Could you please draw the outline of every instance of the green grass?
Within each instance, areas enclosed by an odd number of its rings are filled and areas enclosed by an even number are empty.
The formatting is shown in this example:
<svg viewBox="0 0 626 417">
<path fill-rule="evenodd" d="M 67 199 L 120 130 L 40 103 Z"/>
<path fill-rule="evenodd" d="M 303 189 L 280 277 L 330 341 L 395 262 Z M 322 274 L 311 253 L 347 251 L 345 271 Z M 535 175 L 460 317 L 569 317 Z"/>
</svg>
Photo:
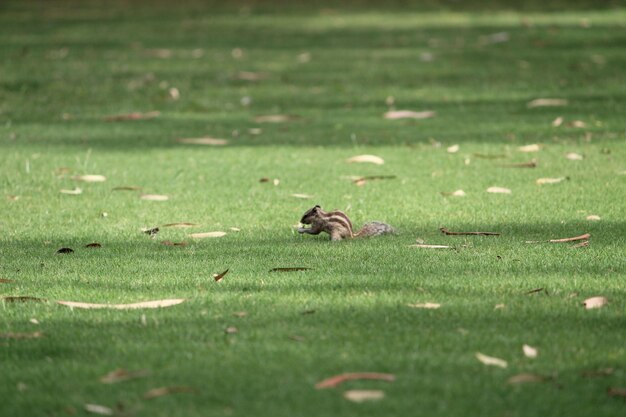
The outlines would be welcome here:
<svg viewBox="0 0 626 417">
<path fill-rule="evenodd" d="M 503 2 L 482 10 L 475 1 L 458 5 L 429 1 L 422 8 L 393 5 L 386 9 L 364 1 L 312 6 L 258 2 L 230 4 L 69 1 L 61 2 L 8 1 L 0 7 L 0 265 L 0 295 L 44 297 L 48 302 L 0 303 L 0 334 L 42 331 L 44 338 L 0 340 L 0 415 L 86 415 L 84 404 L 101 404 L 129 414 L 149 416 L 367 416 L 372 415 L 615 416 L 624 413 L 624 399 L 607 396 L 608 387 L 626 388 L 625 214 L 626 11 L 582 1 L 555 13 L 556 3 L 529 2 L 522 12 Z M 294 228 L 303 212 L 315 204 L 345 210 L 357 226 L 374 219 L 391 223 L 399 233 L 381 238 L 330 243 L 325 236 L 299 236 Z M 106 303 L 124 303 L 182 297 L 187 302 L 167 309 L 126 311 L 69 309 L 54 302 L 60 300 Z M 329 390 L 315 390 L 314 384 L 337 373 L 366 371 L 394 373 L 396 382 L 354 381 Z M 420 121 L 383 120 L 389 95 L 397 109 L 435 110 L 437 117 Z M 151 370 L 148 377 L 106 386 L 98 378 L 116 368 Z M 382 400 L 358 405 L 341 397 L 347 389 L 381 389 L 387 396 Z M 570 244 L 528 244 L 524 242 L 576 236 L 586 232 L 591 234 L 590 247 L 576 249 Z M 180 145 L 175 138 L 208 136 L 230 139 L 225 147 Z M 144 392 L 162 386 L 189 386 L 196 390 L 144 401 Z M 162 114 L 152 120 L 105 122 L 106 115 L 158 111 Z M 193 229 L 165 228 L 152 240 L 140 229 L 175 222 L 200 223 Z M 511 385 L 505 381 L 522 372 L 553 378 L 546 383 Z M 297 120 L 276 124 L 256 124 L 254 116 L 283 113 L 301 116 Z M 131 185 L 171 198 L 165 202 L 141 201 L 138 192 L 112 190 Z M 383 156 L 385 165 L 348 164 L 344 160 L 359 153 Z M 457 231 L 498 231 L 500 237 L 442 236 L 441 226 Z M 536 98 L 567 98 L 569 106 L 528 108 L 526 104 Z M 477 351 L 509 361 L 506 369 L 484 366 L 474 357 Z M 396 179 L 372 181 L 359 188 L 345 177 L 353 175 L 395 175 Z M 455 246 L 452 251 L 410 248 L 416 239 Z M 608 297 L 608 307 L 586 311 L 581 301 L 597 295 Z M 229 233 L 220 239 L 192 240 L 187 233 L 220 230 Z M 105 183 L 77 183 L 70 175 L 105 174 Z M 260 81 L 237 80 L 239 70 L 264 73 Z M 559 184 L 538 186 L 534 181 L 544 177 L 569 177 Z M 523 343 L 540 348 L 536 360 L 523 357 Z M 270 273 L 274 267 L 309 267 L 308 272 Z M 407 304 L 441 302 L 439 310 L 413 309 Z M 511 195 L 487 194 L 490 185 L 511 188 Z M 542 144 L 538 153 L 519 153 L 519 145 Z M 537 159 L 537 169 L 502 166 Z M 490 43 L 490 34 L 507 32 L 508 42 Z M 609 376 L 585 377 L 585 372 L 614 368 Z M 82 195 L 63 195 L 58 190 L 82 187 Z M 161 240 L 189 242 L 185 247 L 162 246 Z M 582 162 L 565 159 L 567 151 L 584 155 Z M 179 101 L 167 97 L 171 86 L 181 91 Z M 55 254 L 60 247 L 73 247 L 73 255 Z M 441 195 L 462 188 L 465 198 Z M 211 274 L 231 270 L 218 284 Z M 294 192 L 314 195 L 312 200 L 295 199 Z M 83 248 L 92 241 L 102 243 L 100 250 Z M 461 145 L 458 154 L 445 152 L 453 144 Z M 504 156 L 499 159 L 482 159 L 476 154 Z M 555 118 L 564 117 L 563 126 L 552 127 Z M 224 333 L 229 325 L 239 328 L 236 334 Z M 279 186 L 258 180 L 279 178 Z M 579 119 L 585 128 L 569 126 Z"/>
</svg>

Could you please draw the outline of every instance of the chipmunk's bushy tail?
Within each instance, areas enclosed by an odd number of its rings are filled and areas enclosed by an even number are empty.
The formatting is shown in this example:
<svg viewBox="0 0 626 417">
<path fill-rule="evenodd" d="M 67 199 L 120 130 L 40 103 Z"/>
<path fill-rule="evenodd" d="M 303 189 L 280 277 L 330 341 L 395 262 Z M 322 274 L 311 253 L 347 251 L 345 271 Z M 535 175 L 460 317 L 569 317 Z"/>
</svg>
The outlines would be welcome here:
<svg viewBox="0 0 626 417">
<path fill-rule="evenodd" d="M 393 227 L 387 224 L 382 222 L 374 221 L 375 222 L 366 223 L 361 229 L 361 230 L 354 234 L 354 237 L 369 237 L 381 235 L 386 234 L 394 233 Z"/>
</svg>

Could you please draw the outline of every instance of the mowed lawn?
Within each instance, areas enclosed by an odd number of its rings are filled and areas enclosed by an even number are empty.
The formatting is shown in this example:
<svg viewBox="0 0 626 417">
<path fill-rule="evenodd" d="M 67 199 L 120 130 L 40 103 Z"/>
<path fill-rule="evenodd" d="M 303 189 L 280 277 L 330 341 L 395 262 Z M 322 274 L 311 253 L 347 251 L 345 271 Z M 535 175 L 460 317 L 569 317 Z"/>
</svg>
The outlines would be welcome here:
<svg viewBox="0 0 626 417">
<path fill-rule="evenodd" d="M 618 416 L 626 411 L 626 118 L 626 8 L 595 8 L 581 0 L 570 9 L 533 7 L 519 12 L 498 3 L 488 8 L 430 2 L 423 9 L 363 2 L 314 6 L 264 3 L 39 1 L 8 0 L 0 6 L 0 416 L 132 415 L 154 416 Z M 398 231 L 393 236 L 330 243 L 327 235 L 301 236 L 296 231 L 301 214 L 314 205 L 346 211 L 357 228 L 369 220 L 386 221 Z M 82 309 L 59 305 L 57 301 L 120 304 L 184 298 L 181 304 L 159 309 Z M 315 385 L 330 376 L 354 372 L 391 374 L 394 380 L 355 380 L 319 390 Z M 420 118 L 385 119 L 387 111 L 417 111 Z M 385 164 L 346 162 L 357 155 L 377 155 Z M 455 232 L 498 232 L 499 236 L 443 235 L 441 226 Z M 131 374 L 110 384 L 100 378 L 120 368 Z M 591 297 L 606 297 L 607 305 L 587 310 L 583 303 Z M 195 144 L 178 141 L 209 137 L 220 144 Z M 193 238 L 191 233 L 226 232 L 222 237 Z M 586 235 L 590 238 L 561 243 L 545 241 Z M 476 353 L 497 359 L 494 365 L 482 363 Z M 445 250 L 413 246 L 417 244 L 451 246 Z M 165 201 L 144 200 L 145 195 L 167 196 Z M 142 231 L 157 227 L 161 230 L 152 237 Z M 491 186 L 511 192 L 489 193 Z M 213 276 L 229 269 L 218 283 Z"/>
</svg>

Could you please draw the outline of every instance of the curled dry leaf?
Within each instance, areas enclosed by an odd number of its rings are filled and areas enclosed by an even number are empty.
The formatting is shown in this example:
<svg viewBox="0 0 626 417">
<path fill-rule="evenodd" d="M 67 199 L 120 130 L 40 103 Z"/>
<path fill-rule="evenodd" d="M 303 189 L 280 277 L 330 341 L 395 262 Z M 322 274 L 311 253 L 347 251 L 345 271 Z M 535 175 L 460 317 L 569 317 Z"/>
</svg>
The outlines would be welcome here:
<svg viewBox="0 0 626 417">
<path fill-rule="evenodd" d="M 448 235 L 469 235 L 490 236 L 500 236 L 500 233 L 496 232 L 483 232 L 479 231 L 473 232 L 475 231 L 467 232 L 453 232 L 444 227 L 441 227 L 440 230 L 443 234 Z"/>
<path fill-rule="evenodd" d="M 554 127 L 558 127 L 562 125 L 564 120 L 564 118 L 560 116 L 558 117 L 552 121 L 551 125 Z"/>
<path fill-rule="evenodd" d="M 541 375 L 529 373 L 521 373 L 511 377 L 507 380 L 507 384 L 513 384 L 534 383 L 545 382 L 546 378 Z"/>
<path fill-rule="evenodd" d="M 179 386 L 174 386 L 172 387 L 163 387 L 152 389 L 144 393 L 143 398 L 146 399 L 151 399 L 168 395 L 178 393 L 194 393 L 197 391 L 193 387 Z"/>
<path fill-rule="evenodd" d="M 601 220 L 601 217 L 597 215 L 588 215 L 586 218 L 586 220 L 594 221 L 598 221 Z"/>
<path fill-rule="evenodd" d="M 208 137 L 202 137 L 200 138 L 180 138 L 176 141 L 183 144 L 204 145 L 215 146 L 221 146 L 226 145 L 230 142 L 225 139 L 216 138 Z"/>
<path fill-rule="evenodd" d="M 441 307 L 441 304 L 437 303 L 434 303 L 429 302 L 425 303 L 409 304 L 407 305 L 412 308 L 429 309 L 437 309 Z"/>
<path fill-rule="evenodd" d="M 447 152 L 450 153 L 457 153 L 460 149 L 460 145 L 456 144 L 447 148 Z"/>
<path fill-rule="evenodd" d="M 116 383 L 147 376 L 151 373 L 149 370 L 128 371 L 122 368 L 120 368 L 112 371 L 101 377 L 100 380 L 101 383 L 110 384 Z"/>
<path fill-rule="evenodd" d="M 531 101 L 527 103 L 527 108 L 546 107 L 567 106 L 569 101 L 565 99 L 551 98 L 539 98 Z"/>
<path fill-rule="evenodd" d="M 531 145 L 527 145 L 519 147 L 518 146 L 518 151 L 528 153 L 533 152 L 537 152 L 541 150 L 541 146 L 538 144 L 529 144 Z"/>
<path fill-rule="evenodd" d="M 199 225 L 195 223 L 183 222 L 178 222 L 176 223 L 170 223 L 159 226 L 162 227 L 181 228 L 188 228 L 196 226 L 198 226 Z"/>
<path fill-rule="evenodd" d="M 208 238 L 217 238 L 225 236 L 228 233 L 221 231 L 214 231 L 212 232 L 208 232 L 194 233 L 187 235 L 190 237 L 195 239 Z"/>
<path fill-rule="evenodd" d="M 295 194 L 291 194 L 292 197 L 302 199 L 311 199 L 315 197 L 312 195 L 301 193 L 293 193 Z"/>
<path fill-rule="evenodd" d="M 583 303 L 585 309 L 590 309 L 601 308 L 605 306 L 608 302 L 608 298 L 601 296 L 595 296 L 597 297 L 593 297 L 586 299 Z"/>
<path fill-rule="evenodd" d="M 275 114 L 273 115 L 260 115 L 255 117 L 255 121 L 258 123 L 279 123 L 291 121 L 300 119 L 300 116 L 295 115 L 281 114 Z"/>
<path fill-rule="evenodd" d="M 311 270 L 314 268 L 304 267 L 276 267 L 278 268 L 273 268 L 268 271 L 271 272 L 287 272 L 302 271 Z"/>
<path fill-rule="evenodd" d="M 567 177 L 561 177 L 557 178 L 540 178 L 536 180 L 536 184 L 541 185 L 550 184 L 554 184 L 559 183 L 568 179 Z"/>
<path fill-rule="evenodd" d="M 74 251 L 74 250 L 68 247 L 64 247 L 59 249 L 55 252 L 58 254 L 66 254 L 73 253 Z"/>
<path fill-rule="evenodd" d="M 213 276 L 216 282 L 221 280 L 229 271 L 229 269 L 226 269 L 226 270 L 218 274 L 213 274 Z"/>
<path fill-rule="evenodd" d="M 87 412 L 95 414 L 104 415 L 114 415 L 114 410 L 108 407 L 102 405 L 92 404 L 85 404 L 84 408 Z"/>
<path fill-rule="evenodd" d="M 359 403 L 367 401 L 374 401 L 383 399 L 385 395 L 382 390 L 349 390 L 343 393 L 344 398 L 350 401 Z"/>
<path fill-rule="evenodd" d="M 389 120 L 408 119 L 416 119 L 418 120 L 431 118 L 435 116 L 437 112 L 431 111 L 422 111 L 418 112 L 407 110 L 398 110 L 396 111 L 389 111 L 384 114 L 384 118 Z"/>
<path fill-rule="evenodd" d="M 452 248 L 451 246 L 443 245 L 423 244 L 412 244 L 414 245 L 410 245 L 410 247 L 420 248 L 433 249 L 448 249 Z"/>
<path fill-rule="evenodd" d="M 141 200 L 152 201 L 166 201 L 170 198 L 166 195 L 150 194 L 142 194 L 140 197 Z"/>
<path fill-rule="evenodd" d="M 82 194 L 83 190 L 81 188 L 77 187 L 74 187 L 76 188 L 70 190 L 68 189 L 62 189 L 61 188 L 60 193 L 70 195 L 78 195 Z"/>
<path fill-rule="evenodd" d="M 384 160 L 380 157 L 373 155 L 358 155 L 347 159 L 346 162 L 351 163 L 371 163 L 375 164 L 380 165 L 384 164 Z"/>
<path fill-rule="evenodd" d="M 103 246 L 99 243 L 93 242 L 95 243 L 90 243 L 86 245 L 85 244 L 85 248 L 100 248 Z"/>
<path fill-rule="evenodd" d="M 57 301 L 58 304 L 73 308 L 90 309 L 114 309 L 118 310 L 137 309 L 149 309 L 169 307 L 183 303 L 186 299 L 165 299 L 161 300 L 124 304 L 100 304 L 79 302 L 67 301 Z"/>
<path fill-rule="evenodd" d="M 524 355 L 529 358 L 536 358 L 538 355 L 538 349 L 529 345 L 525 344 L 522 347 Z"/>
<path fill-rule="evenodd" d="M 526 241 L 526 243 L 564 243 L 590 239 L 591 235 L 589 233 L 585 233 L 585 234 L 578 236 L 567 238 L 553 239 L 545 241 Z"/>
<path fill-rule="evenodd" d="M 37 332 L 23 333 L 16 333 L 12 332 L 6 333 L 0 333 L 0 339 L 28 339 L 39 338 L 43 337 L 43 333 L 38 331 Z"/>
<path fill-rule="evenodd" d="M 115 187 L 111 190 L 116 191 L 139 191 L 143 188 L 142 187 L 136 186 L 117 186 L 119 187 Z"/>
<path fill-rule="evenodd" d="M 489 194 L 490 193 L 511 194 L 512 192 L 510 189 L 501 187 L 493 186 L 494 187 L 490 187 L 486 190 Z"/>
<path fill-rule="evenodd" d="M 347 381 L 354 380 L 361 380 L 365 379 L 370 380 L 381 380 L 391 382 L 395 381 L 396 377 L 392 374 L 382 373 L 364 372 L 366 373 L 347 373 L 334 376 L 323 380 L 317 383 L 314 388 L 318 389 L 333 388 Z"/>
<path fill-rule="evenodd" d="M 478 351 L 475 355 L 478 360 L 482 363 L 489 366 L 495 366 L 503 368 L 507 368 L 508 364 L 505 360 L 498 358 L 485 355 L 479 352 Z"/>
<path fill-rule="evenodd" d="M 574 161 L 582 160 L 584 159 L 583 155 L 573 152 L 570 152 L 565 155 L 566 159 Z"/>
<path fill-rule="evenodd" d="M 106 177 L 102 175 L 75 175 L 77 176 L 73 176 L 70 178 L 77 181 L 90 182 L 102 182 L 106 181 Z"/>
</svg>

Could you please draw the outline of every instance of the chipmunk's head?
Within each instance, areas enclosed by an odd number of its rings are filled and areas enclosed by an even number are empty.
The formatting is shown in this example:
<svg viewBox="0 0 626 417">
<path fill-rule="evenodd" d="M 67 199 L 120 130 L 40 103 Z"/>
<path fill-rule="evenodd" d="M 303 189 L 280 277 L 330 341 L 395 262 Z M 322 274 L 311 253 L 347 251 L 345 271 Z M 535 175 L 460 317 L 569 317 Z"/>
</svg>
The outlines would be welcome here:
<svg viewBox="0 0 626 417">
<path fill-rule="evenodd" d="M 305 224 L 311 224 L 314 219 L 318 216 L 320 211 L 321 211 L 321 206 L 317 205 L 312 208 L 306 211 L 302 217 L 300 221 L 300 223 Z"/>
</svg>

